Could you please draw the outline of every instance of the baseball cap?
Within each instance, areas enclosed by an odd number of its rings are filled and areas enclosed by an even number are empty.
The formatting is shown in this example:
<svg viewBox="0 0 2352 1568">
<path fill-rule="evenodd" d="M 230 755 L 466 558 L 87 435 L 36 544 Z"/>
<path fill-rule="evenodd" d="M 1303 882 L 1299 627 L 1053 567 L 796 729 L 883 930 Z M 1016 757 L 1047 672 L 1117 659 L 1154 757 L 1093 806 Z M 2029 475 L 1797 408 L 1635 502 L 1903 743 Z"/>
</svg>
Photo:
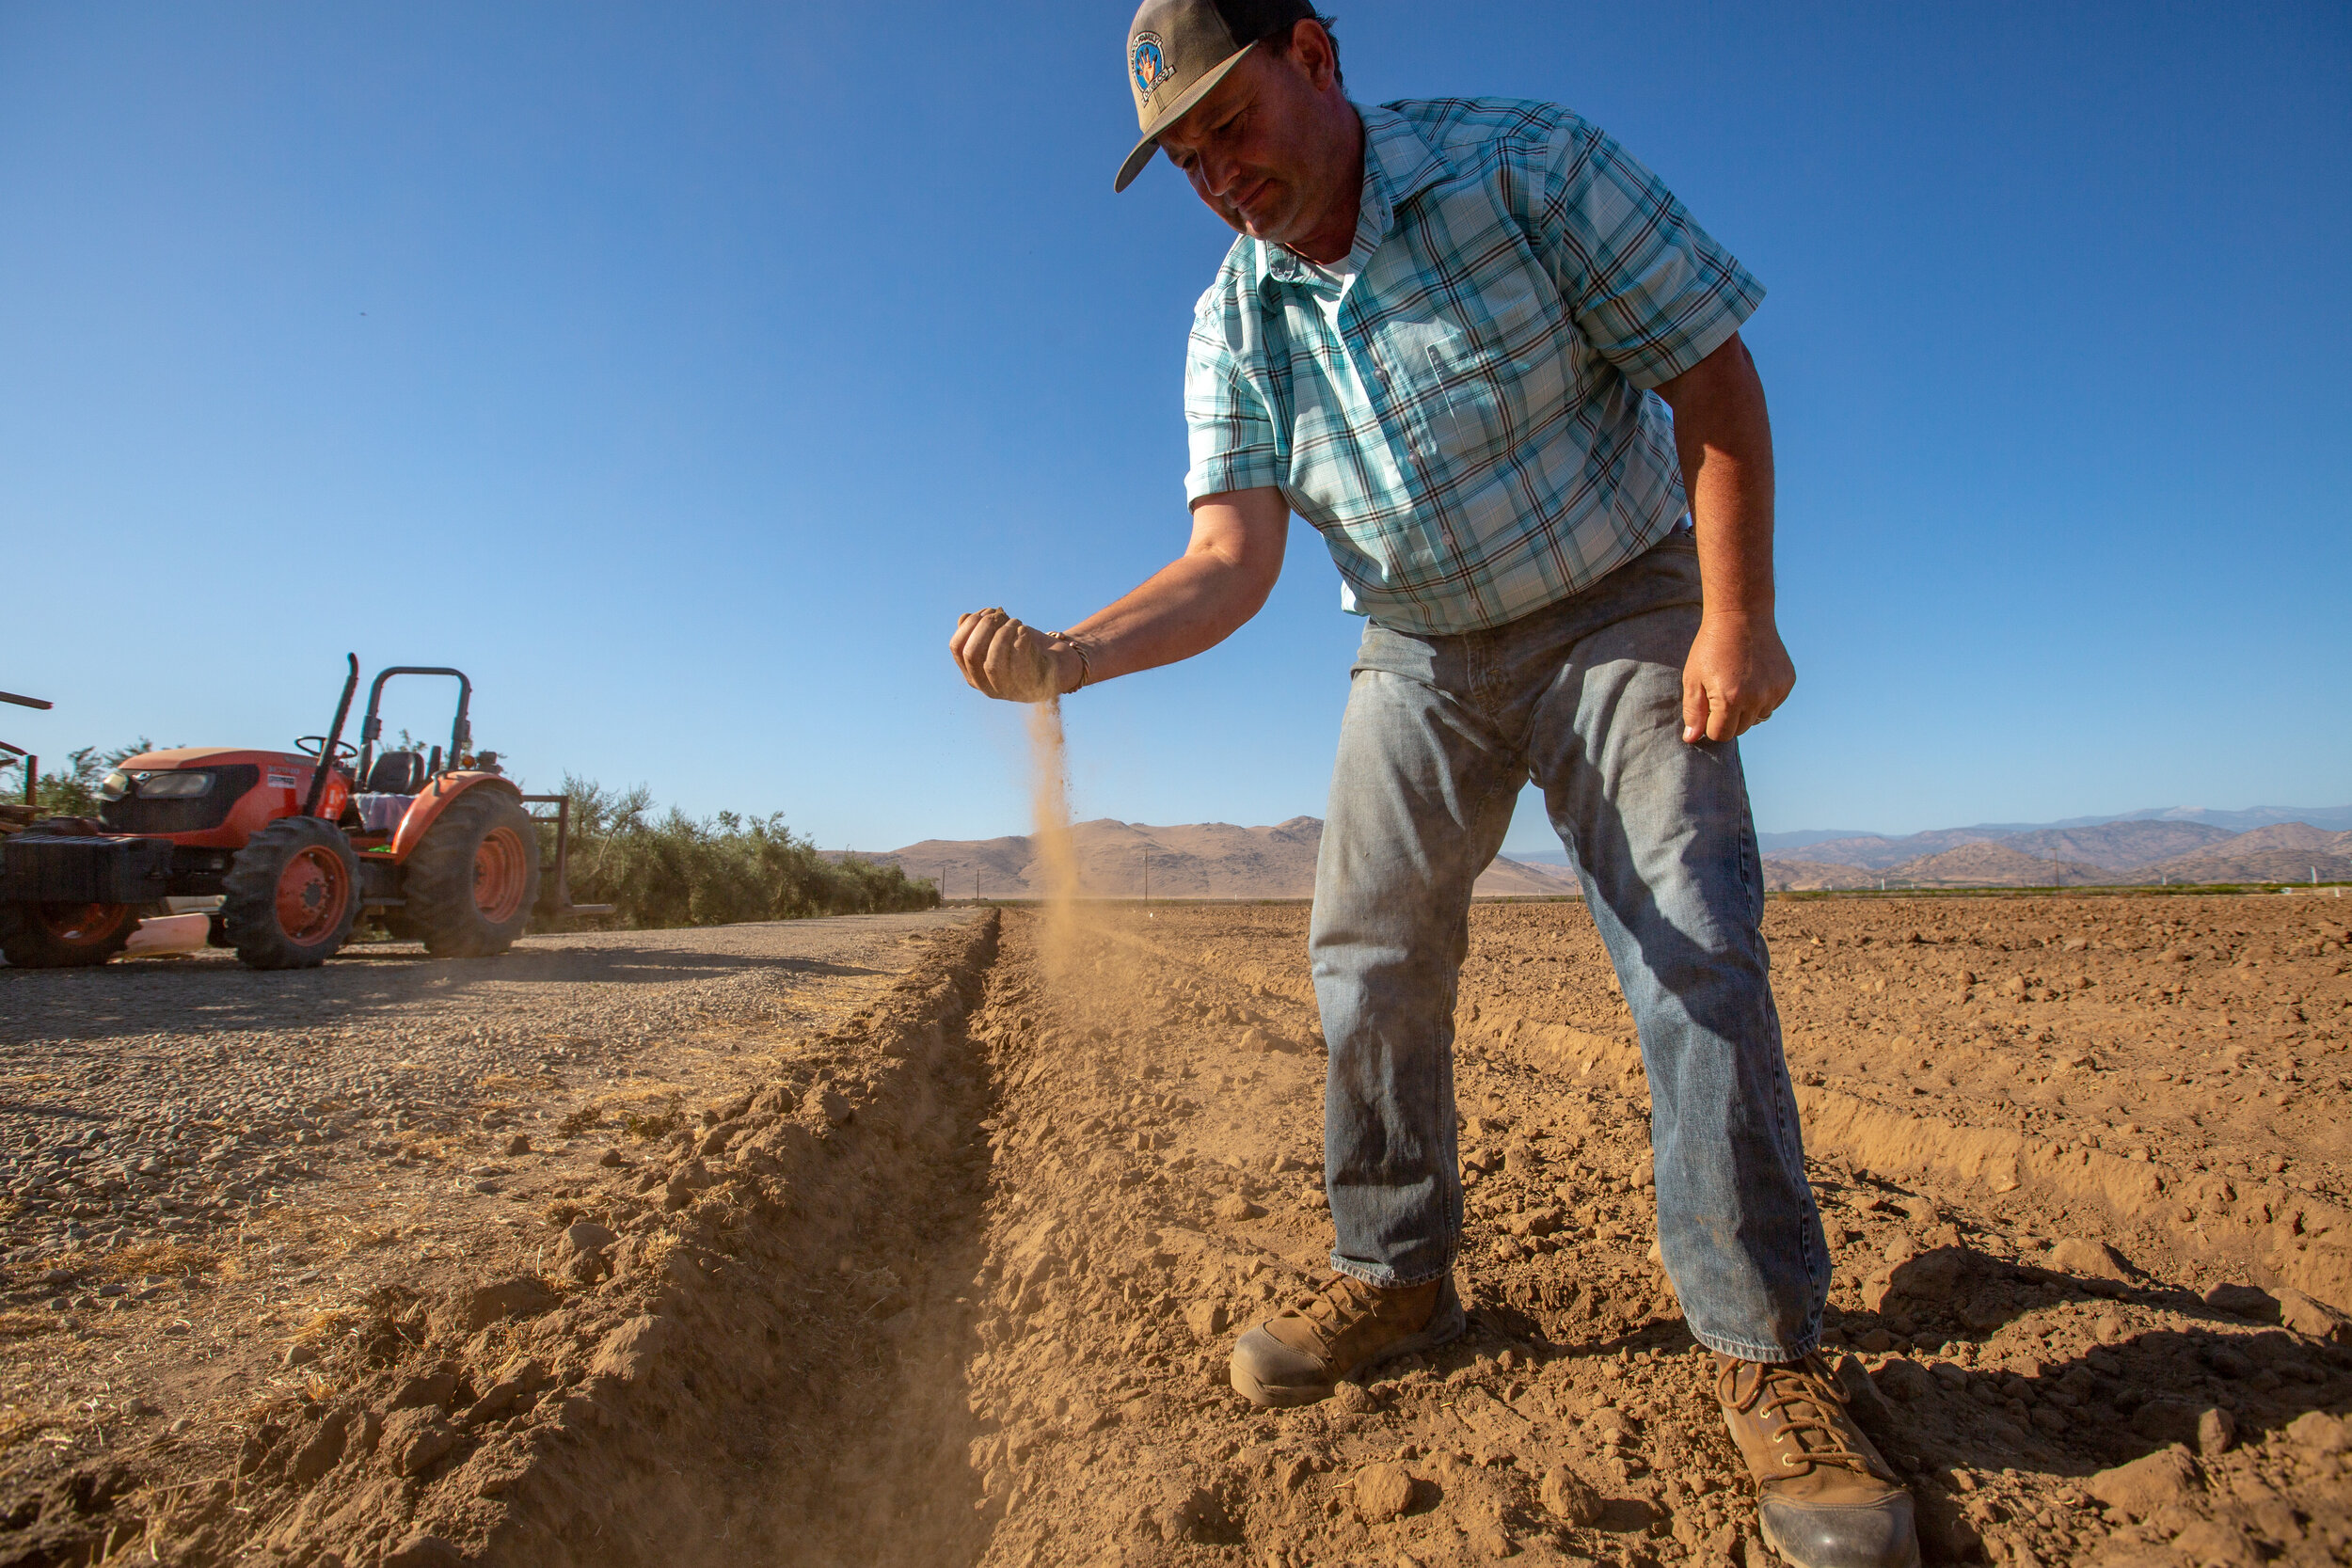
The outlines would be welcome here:
<svg viewBox="0 0 2352 1568">
<path fill-rule="evenodd" d="M 1253 46 L 1269 36 L 1286 35 L 1295 23 L 1317 15 L 1309 0 L 1144 0 L 1130 26 L 1127 42 L 1128 73 L 1142 135 L 1119 170 L 1114 191 L 1124 191 L 1158 149 L 1160 135 L 1204 98 Z"/>
</svg>

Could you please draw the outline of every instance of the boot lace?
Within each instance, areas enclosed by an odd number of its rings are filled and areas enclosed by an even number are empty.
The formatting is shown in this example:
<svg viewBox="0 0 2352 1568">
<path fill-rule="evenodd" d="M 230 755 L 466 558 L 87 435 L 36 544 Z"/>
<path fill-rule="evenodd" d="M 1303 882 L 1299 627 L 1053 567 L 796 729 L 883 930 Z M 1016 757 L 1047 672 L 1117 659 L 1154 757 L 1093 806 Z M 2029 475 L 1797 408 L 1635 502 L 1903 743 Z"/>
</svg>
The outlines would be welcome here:
<svg viewBox="0 0 2352 1568">
<path fill-rule="evenodd" d="M 1327 1343 L 1375 1314 L 1378 1302 L 1371 1288 L 1348 1275 L 1336 1274 L 1323 1287 L 1301 1296 L 1292 1307 L 1290 1311 L 1313 1324 Z"/>
<path fill-rule="evenodd" d="M 1847 1433 L 1852 1429 L 1830 1370 L 1817 1351 L 1799 1362 L 1763 1366 L 1747 1402 L 1758 1422 L 1768 1423 L 1777 1415 L 1781 1431 L 1799 1453 L 1780 1453 L 1778 1463 L 1792 1469 L 1809 1465 L 1838 1465 L 1865 1475 L 1873 1473 L 1868 1459 L 1851 1446 Z M 1720 1371 L 1718 1392 L 1723 1402 L 1736 1408 L 1744 1408 L 1737 1394 L 1741 1364 L 1733 1363 Z"/>
</svg>

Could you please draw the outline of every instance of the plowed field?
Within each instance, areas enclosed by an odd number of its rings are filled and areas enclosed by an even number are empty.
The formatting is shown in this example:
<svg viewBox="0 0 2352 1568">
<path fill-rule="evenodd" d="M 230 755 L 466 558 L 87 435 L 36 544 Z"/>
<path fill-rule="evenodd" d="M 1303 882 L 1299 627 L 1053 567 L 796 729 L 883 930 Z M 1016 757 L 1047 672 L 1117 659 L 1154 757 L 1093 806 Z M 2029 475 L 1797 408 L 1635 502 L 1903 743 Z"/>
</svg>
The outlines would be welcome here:
<svg viewBox="0 0 2352 1568">
<path fill-rule="evenodd" d="M 1651 1172 L 1638 1047 L 1580 905 L 1479 908 L 1457 1019 L 1470 1235 L 1457 1271 L 1475 1321 L 1467 1339 L 1303 1411 L 1254 1412 L 1224 1386 L 1231 1338 L 1317 1273 L 1330 1243 L 1319 1176 L 1321 1057 L 1298 906 L 1086 911 L 1070 935 L 1019 911 L 941 933 L 913 970 L 818 1030 L 774 1013 L 697 1020 L 698 1098 L 581 1125 L 619 1164 L 581 1151 L 519 1245 L 458 1279 L 382 1277 L 329 1322 L 301 1324 L 299 1370 L 195 1431 L 121 1426 L 105 1454 L 13 1444 L 15 1560 L 289 1563 L 1423 1563 L 1502 1559 L 1763 1567 L 1747 1489 L 1652 1246 Z M 1931 1560 L 2338 1563 L 2351 1559 L 2352 1219 L 2345 1219 L 2352 935 L 2333 899 L 2100 897 L 1775 901 L 1767 922 L 1814 1175 L 1837 1263 L 1830 1330 L 1857 1406 L 1919 1496 Z M 1567 1507 L 1565 1471 L 1598 1492 L 1597 1518 Z"/>
</svg>

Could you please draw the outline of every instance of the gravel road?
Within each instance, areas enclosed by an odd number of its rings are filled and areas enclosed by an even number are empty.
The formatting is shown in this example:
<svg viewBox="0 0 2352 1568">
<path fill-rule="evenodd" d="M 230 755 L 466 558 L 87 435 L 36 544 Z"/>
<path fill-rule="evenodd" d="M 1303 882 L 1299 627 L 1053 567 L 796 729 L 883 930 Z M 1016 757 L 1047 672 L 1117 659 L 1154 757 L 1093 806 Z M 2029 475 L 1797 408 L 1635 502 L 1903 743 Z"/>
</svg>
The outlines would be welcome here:
<svg viewBox="0 0 2352 1568">
<path fill-rule="evenodd" d="M 12 1264 L 70 1248 L 189 1235 L 233 1225 L 358 1156 L 400 1157 L 403 1134 L 472 1118 L 507 1143 L 548 1115 L 481 1106 L 485 1092 L 526 1082 L 544 1092 L 675 1075 L 679 1046 L 712 1029 L 807 1024 L 842 998 L 818 981 L 885 977 L 902 971 L 909 940 L 956 916 L 921 913 L 672 931 L 575 934 L 529 938 L 503 958 L 436 962 L 408 942 L 365 946 L 314 972 L 248 973 L 224 955 L 117 963 L 98 971 L 0 971 L 0 1168 L 15 1210 L 0 1231 Z"/>
<path fill-rule="evenodd" d="M 414 944 L 362 945 L 315 972 L 260 974 L 214 953 L 66 971 L 0 973 L 0 1475 L 12 1480 L 117 1440 L 121 1428 L 223 1414 L 289 1370 L 281 1339 L 387 1282 L 424 1290 L 484 1267 L 532 1263 L 532 1215 L 618 1153 L 629 1119 L 757 1075 L 792 1038 L 832 1027 L 878 998 L 922 956 L 928 936 L 969 916 L 933 911 L 669 931 L 577 933 L 529 938 L 502 958 L 435 961 Z"/>
</svg>

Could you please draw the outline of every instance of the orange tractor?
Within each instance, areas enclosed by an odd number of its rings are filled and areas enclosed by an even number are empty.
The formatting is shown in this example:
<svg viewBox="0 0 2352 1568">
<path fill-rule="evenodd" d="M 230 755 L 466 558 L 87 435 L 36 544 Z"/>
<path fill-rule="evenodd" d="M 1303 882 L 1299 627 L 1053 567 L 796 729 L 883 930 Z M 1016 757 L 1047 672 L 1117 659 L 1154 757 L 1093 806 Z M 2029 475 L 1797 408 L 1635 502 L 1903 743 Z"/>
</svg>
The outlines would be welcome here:
<svg viewBox="0 0 2352 1568">
<path fill-rule="evenodd" d="M 101 964 L 124 947 L 143 916 L 163 911 L 167 897 L 220 897 L 210 938 L 254 969 L 315 967 L 342 946 L 362 913 L 375 913 L 395 936 L 419 939 L 437 957 L 484 957 L 506 952 L 533 914 L 609 914 L 611 906 L 572 906 L 567 891 L 568 806 L 563 796 L 527 796 L 500 771 L 495 752 L 471 752 L 469 678 L 454 668 L 390 667 L 373 679 L 357 749 L 341 739 L 360 675 L 356 655 L 327 735 L 298 738 L 295 752 L 198 747 L 155 751 L 126 758 L 103 783 L 98 818 L 50 818 L 0 841 L 0 949 L 14 967 Z M 378 751 L 382 692 L 394 676 L 454 677 L 459 689 L 449 748 Z M 555 827 L 552 863 L 542 866 L 541 824 Z M 553 817 L 533 816 L 530 804 L 554 804 Z"/>
</svg>

